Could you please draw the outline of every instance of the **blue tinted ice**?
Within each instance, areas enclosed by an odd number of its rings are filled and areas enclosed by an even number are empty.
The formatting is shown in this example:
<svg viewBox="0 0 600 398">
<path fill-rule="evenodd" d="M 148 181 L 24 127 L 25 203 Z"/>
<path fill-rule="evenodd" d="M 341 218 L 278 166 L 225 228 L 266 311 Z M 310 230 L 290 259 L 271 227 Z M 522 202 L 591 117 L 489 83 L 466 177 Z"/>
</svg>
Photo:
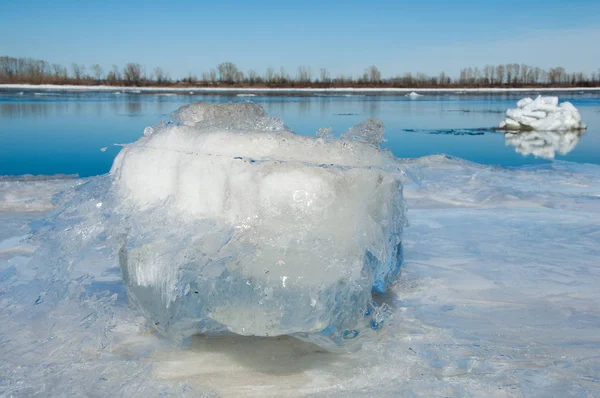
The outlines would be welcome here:
<svg viewBox="0 0 600 398">
<path fill-rule="evenodd" d="M 404 222 L 404 206 L 400 176 L 393 156 L 377 147 L 383 138 L 383 124 L 375 119 L 352 128 L 342 139 L 324 139 L 297 135 L 284 126 L 280 119 L 269 117 L 258 104 L 225 104 L 195 103 L 184 107 L 174 113 L 172 122 L 159 124 L 138 141 L 122 149 L 111 170 L 112 186 L 108 200 L 117 221 L 111 227 L 111 236 L 118 237 L 120 265 L 131 297 L 141 311 L 159 331 L 177 339 L 200 333 L 227 333 L 262 336 L 293 335 L 333 348 L 355 341 L 367 331 L 380 325 L 381 311 L 373 305 L 372 290 L 382 292 L 398 277 L 402 261 L 401 233 Z"/>
</svg>

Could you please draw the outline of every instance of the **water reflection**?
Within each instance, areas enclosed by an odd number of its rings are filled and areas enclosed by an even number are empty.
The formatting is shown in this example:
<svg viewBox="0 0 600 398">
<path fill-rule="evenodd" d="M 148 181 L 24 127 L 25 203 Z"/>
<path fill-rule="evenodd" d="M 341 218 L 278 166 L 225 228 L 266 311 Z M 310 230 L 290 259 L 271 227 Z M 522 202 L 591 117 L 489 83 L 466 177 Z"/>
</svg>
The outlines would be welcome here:
<svg viewBox="0 0 600 398">
<path fill-rule="evenodd" d="M 369 117 L 380 117 L 380 114 L 381 102 L 376 99 L 370 98 L 371 99 L 365 101 L 361 101 L 363 105 L 363 111 L 364 113 L 369 115 Z"/>
<path fill-rule="evenodd" d="M 126 107 L 128 115 L 133 116 L 137 115 L 142 113 L 142 105 L 140 101 L 136 101 L 129 101 L 126 103 Z"/>
<path fill-rule="evenodd" d="M 12 102 L 0 103 L 0 117 L 5 118 L 41 118 L 53 115 L 67 114 L 76 111 L 72 107 L 72 103 L 64 102 L 45 103 L 40 101 L 41 102 Z"/>
<path fill-rule="evenodd" d="M 546 159 L 554 159 L 556 152 L 565 155 L 573 150 L 578 143 L 584 131 L 530 131 L 528 132 L 509 132 L 505 134 L 505 141 L 506 145 L 511 145 L 515 147 L 515 151 L 525 156 L 532 155 Z"/>
</svg>

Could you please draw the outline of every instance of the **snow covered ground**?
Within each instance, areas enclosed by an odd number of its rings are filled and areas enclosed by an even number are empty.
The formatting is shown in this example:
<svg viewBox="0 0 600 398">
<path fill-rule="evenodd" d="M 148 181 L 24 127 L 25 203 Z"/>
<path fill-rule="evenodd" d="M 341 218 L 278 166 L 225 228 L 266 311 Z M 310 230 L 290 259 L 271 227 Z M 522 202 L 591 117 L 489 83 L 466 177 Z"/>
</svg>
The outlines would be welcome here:
<svg viewBox="0 0 600 398">
<path fill-rule="evenodd" d="M 85 237 L 89 230 L 72 230 L 78 219 L 87 218 L 94 225 L 93 212 L 66 214 L 74 221 L 55 224 L 39 221 L 51 212 L 53 192 L 87 189 L 89 180 L 57 179 L 21 181 L 0 180 L 0 376 L 0 395 L 7 396 L 157 396 L 478 396 L 495 397 L 600 396 L 600 166 L 555 161 L 547 165 L 516 168 L 487 167 L 440 155 L 417 159 L 401 161 L 403 168 L 420 182 L 407 178 L 405 188 L 410 226 L 404 230 L 405 267 L 399 283 L 378 301 L 389 306 L 394 314 L 376 338 L 351 354 L 329 354 L 313 345 L 290 338 L 214 337 L 195 336 L 178 346 L 160 337 L 128 302 L 117 262 L 100 243 L 92 252 L 78 252 L 72 242 L 59 240 L 67 231 Z M 93 192 L 89 192 L 90 209 L 97 207 Z M 76 262 L 64 250 L 87 260 Z"/>
<path fill-rule="evenodd" d="M 254 88 L 200 87 L 124 87 L 99 85 L 95 86 L 69 85 L 56 85 L 44 84 L 40 85 L 24 84 L 0 84 L 0 90 L 20 91 L 18 90 L 45 92 L 43 91 L 58 92 L 70 91 L 75 92 L 112 92 L 116 94 L 127 93 L 137 94 L 147 92 L 166 92 L 192 94 L 205 92 L 238 93 L 312 93 L 316 92 L 331 93 L 351 93 L 355 92 L 366 93 L 393 93 L 404 94 L 414 92 L 414 89 L 406 88 Z M 585 87 L 583 88 L 462 88 L 458 89 L 440 88 L 427 88 L 419 89 L 417 93 L 445 92 L 456 93 L 491 93 L 514 92 L 599 92 L 600 87 Z"/>
</svg>

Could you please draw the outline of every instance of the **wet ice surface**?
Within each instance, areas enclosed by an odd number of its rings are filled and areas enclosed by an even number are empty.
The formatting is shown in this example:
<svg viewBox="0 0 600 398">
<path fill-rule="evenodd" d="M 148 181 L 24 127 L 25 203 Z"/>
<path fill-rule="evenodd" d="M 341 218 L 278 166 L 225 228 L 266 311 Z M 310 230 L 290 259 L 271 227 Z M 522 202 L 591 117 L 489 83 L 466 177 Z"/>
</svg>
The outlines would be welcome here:
<svg viewBox="0 0 600 398">
<path fill-rule="evenodd" d="M 563 162 L 517 168 L 494 168 L 437 155 L 402 163 L 404 168 L 422 179 L 419 184 L 407 179 L 405 188 L 410 226 L 404 229 L 405 263 L 401 280 L 377 301 L 389 305 L 393 314 L 379 334 L 353 354 L 329 354 L 311 344 L 287 337 L 195 336 L 178 345 L 161 338 L 128 302 L 116 259 L 101 245 L 81 253 L 71 242 L 59 240 L 73 232 L 84 238 L 98 221 L 98 203 L 90 199 L 86 213 L 64 215 L 73 219 L 56 226 L 34 221 L 45 216 L 48 193 L 61 190 L 86 189 L 85 180 L 47 181 L 33 189 L 12 189 L 20 183 L 10 181 L 1 186 L 2 198 L 23 194 L 40 212 L 21 213 L 15 206 L 1 212 L 0 251 L 0 392 L 14 396 L 99 395 L 152 396 L 165 393 L 175 396 L 437 396 L 597 396 L 600 392 L 600 247 L 600 166 Z M 59 253 L 57 241 L 84 260 L 75 265 Z M 56 256 L 35 257 L 34 248 L 49 244 Z M 84 217 L 89 228 L 72 231 L 76 219 Z M 37 201 L 30 194 L 37 191 L 42 193 Z M 40 231 L 31 237 L 32 228 Z"/>
</svg>

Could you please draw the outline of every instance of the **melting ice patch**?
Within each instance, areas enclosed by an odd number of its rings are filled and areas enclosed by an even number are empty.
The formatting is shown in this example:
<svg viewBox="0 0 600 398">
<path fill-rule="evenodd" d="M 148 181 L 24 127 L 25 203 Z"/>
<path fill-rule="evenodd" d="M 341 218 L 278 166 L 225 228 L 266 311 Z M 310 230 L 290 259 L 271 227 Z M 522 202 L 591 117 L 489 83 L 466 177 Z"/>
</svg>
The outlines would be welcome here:
<svg viewBox="0 0 600 398">
<path fill-rule="evenodd" d="M 401 231 L 405 219 L 400 174 L 393 155 L 380 149 L 384 127 L 380 120 L 369 120 L 348 130 L 338 140 L 324 134 L 314 138 L 296 135 L 277 118 L 269 117 L 259 105 L 248 103 L 226 104 L 195 103 L 183 107 L 173 114 L 172 121 L 145 130 L 143 138 L 123 149 L 116 158 L 110 174 L 112 178 L 111 197 L 117 222 L 110 234 L 120 238 L 120 264 L 131 296 L 144 315 L 162 332 L 178 339 L 198 333 L 217 333 L 232 332 L 243 335 L 272 336 L 291 334 L 331 348 L 356 339 L 368 330 L 377 328 L 382 319 L 372 303 L 371 290 L 382 292 L 398 277 L 402 260 Z"/>
<path fill-rule="evenodd" d="M 581 120 L 580 112 L 570 102 L 564 102 L 559 105 L 559 101 L 558 97 L 546 97 L 538 96 L 535 100 L 528 98 L 521 99 L 517 104 L 517 108 L 507 110 L 506 115 L 509 117 L 499 124 L 500 129 L 529 131 L 533 130 L 548 131 L 582 130 L 587 127 Z"/>
</svg>

